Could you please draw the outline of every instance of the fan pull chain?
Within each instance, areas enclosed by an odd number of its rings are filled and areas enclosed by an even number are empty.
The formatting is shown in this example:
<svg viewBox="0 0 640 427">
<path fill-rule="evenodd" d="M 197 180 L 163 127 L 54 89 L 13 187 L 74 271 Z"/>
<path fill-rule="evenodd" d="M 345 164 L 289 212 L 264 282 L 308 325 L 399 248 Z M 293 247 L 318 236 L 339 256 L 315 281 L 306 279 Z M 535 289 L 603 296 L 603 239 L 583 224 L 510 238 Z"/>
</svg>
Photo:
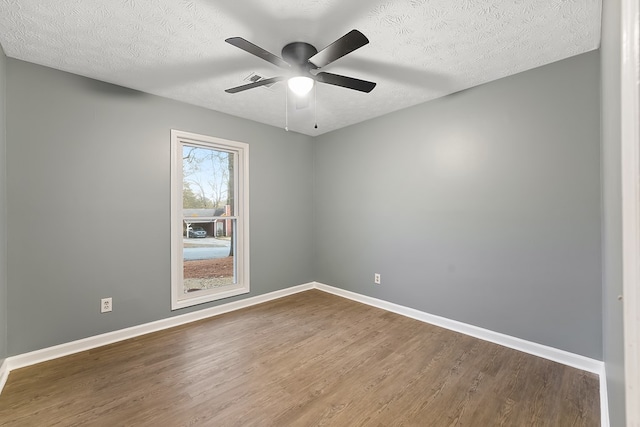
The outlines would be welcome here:
<svg viewBox="0 0 640 427">
<path fill-rule="evenodd" d="M 285 85 L 285 131 L 289 132 L 288 123 L 288 85 Z"/>
<path fill-rule="evenodd" d="M 316 129 L 318 128 L 317 119 L 317 84 L 314 84 L 314 121 L 315 123 L 314 128 Z"/>
</svg>

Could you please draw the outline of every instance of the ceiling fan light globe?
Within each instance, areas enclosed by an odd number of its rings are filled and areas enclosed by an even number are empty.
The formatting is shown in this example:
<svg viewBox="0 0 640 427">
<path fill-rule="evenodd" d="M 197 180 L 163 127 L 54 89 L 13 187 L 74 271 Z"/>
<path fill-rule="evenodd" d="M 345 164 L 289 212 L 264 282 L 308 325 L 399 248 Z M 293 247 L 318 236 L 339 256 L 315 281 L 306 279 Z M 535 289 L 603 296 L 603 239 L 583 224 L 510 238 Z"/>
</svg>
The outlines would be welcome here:
<svg viewBox="0 0 640 427">
<path fill-rule="evenodd" d="M 309 77 L 303 76 L 298 76 L 288 79 L 288 85 L 289 89 L 295 94 L 299 96 L 304 96 L 308 94 L 312 89 L 314 84 L 314 80 Z"/>
</svg>

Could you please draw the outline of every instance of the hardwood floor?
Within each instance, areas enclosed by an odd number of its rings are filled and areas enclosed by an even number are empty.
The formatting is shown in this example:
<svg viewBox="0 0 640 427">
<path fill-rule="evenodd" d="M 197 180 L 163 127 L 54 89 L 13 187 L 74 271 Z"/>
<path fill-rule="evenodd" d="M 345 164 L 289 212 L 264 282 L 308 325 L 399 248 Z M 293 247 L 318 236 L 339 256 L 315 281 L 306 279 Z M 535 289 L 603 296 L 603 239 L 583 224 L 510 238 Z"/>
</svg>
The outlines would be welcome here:
<svg viewBox="0 0 640 427">
<path fill-rule="evenodd" d="M 89 425 L 110 426 L 181 426 L 186 425 L 241 426 L 599 426 L 598 376 L 315 290 L 312 290 L 227 314 L 69 356 L 11 372 L 0 400 L 0 425 L 17 426 Z"/>
</svg>

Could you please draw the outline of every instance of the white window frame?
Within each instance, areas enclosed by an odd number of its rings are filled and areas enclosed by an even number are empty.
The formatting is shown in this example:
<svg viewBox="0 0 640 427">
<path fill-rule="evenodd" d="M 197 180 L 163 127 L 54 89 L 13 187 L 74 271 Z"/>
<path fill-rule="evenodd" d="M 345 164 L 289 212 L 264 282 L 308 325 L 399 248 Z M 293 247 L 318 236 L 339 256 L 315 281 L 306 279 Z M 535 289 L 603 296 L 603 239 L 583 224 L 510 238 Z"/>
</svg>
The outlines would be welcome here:
<svg viewBox="0 0 640 427">
<path fill-rule="evenodd" d="M 172 129 L 171 134 L 171 309 L 175 310 L 238 295 L 250 293 L 249 240 L 249 145 L 245 143 L 234 141 Z M 234 171 L 234 215 L 225 219 L 236 219 L 236 228 L 234 234 L 234 259 L 236 266 L 236 284 L 215 289 L 199 291 L 187 294 L 184 292 L 183 263 L 183 163 L 182 146 L 186 145 L 225 151 L 233 153 L 235 158 Z"/>
</svg>

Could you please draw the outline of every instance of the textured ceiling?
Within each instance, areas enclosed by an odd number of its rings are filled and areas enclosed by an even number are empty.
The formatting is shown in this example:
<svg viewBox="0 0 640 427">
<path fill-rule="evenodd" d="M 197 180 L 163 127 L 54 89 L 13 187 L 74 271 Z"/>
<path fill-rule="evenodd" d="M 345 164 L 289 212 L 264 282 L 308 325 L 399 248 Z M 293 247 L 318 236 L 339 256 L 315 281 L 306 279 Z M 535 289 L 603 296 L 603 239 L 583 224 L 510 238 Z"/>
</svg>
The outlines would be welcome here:
<svg viewBox="0 0 640 427">
<path fill-rule="evenodd" d="M 283 46 L 292 41 L 305 41 L 321 49 L 352 29 L 358 29 L 370 39 L 369 44 L 325 67 L 325 71 L 377 82 L 377 87 L 369 94 L 323 84 L 317 86 L 317 109 L 318 129 L 314 129 L 314 103 L 289 99 L 289 129 L 310 135 L 317 135 L 500 78 L 598 48 L 600 42 L 601 0 L 221 0 L 0 0 L 0 43 L 8 56 L 181 101 L 279 127 L 285 127 L 285 85 L 282 81 L 269 88 L 258 88 L 235 94 L 226 94 L 223 89 L 244 84 L 252 72 L 267 77 L 281 75 L 280 69 L 224 42 L 227 37 L 242 37 L 279 56 Z"/>
</svg>

